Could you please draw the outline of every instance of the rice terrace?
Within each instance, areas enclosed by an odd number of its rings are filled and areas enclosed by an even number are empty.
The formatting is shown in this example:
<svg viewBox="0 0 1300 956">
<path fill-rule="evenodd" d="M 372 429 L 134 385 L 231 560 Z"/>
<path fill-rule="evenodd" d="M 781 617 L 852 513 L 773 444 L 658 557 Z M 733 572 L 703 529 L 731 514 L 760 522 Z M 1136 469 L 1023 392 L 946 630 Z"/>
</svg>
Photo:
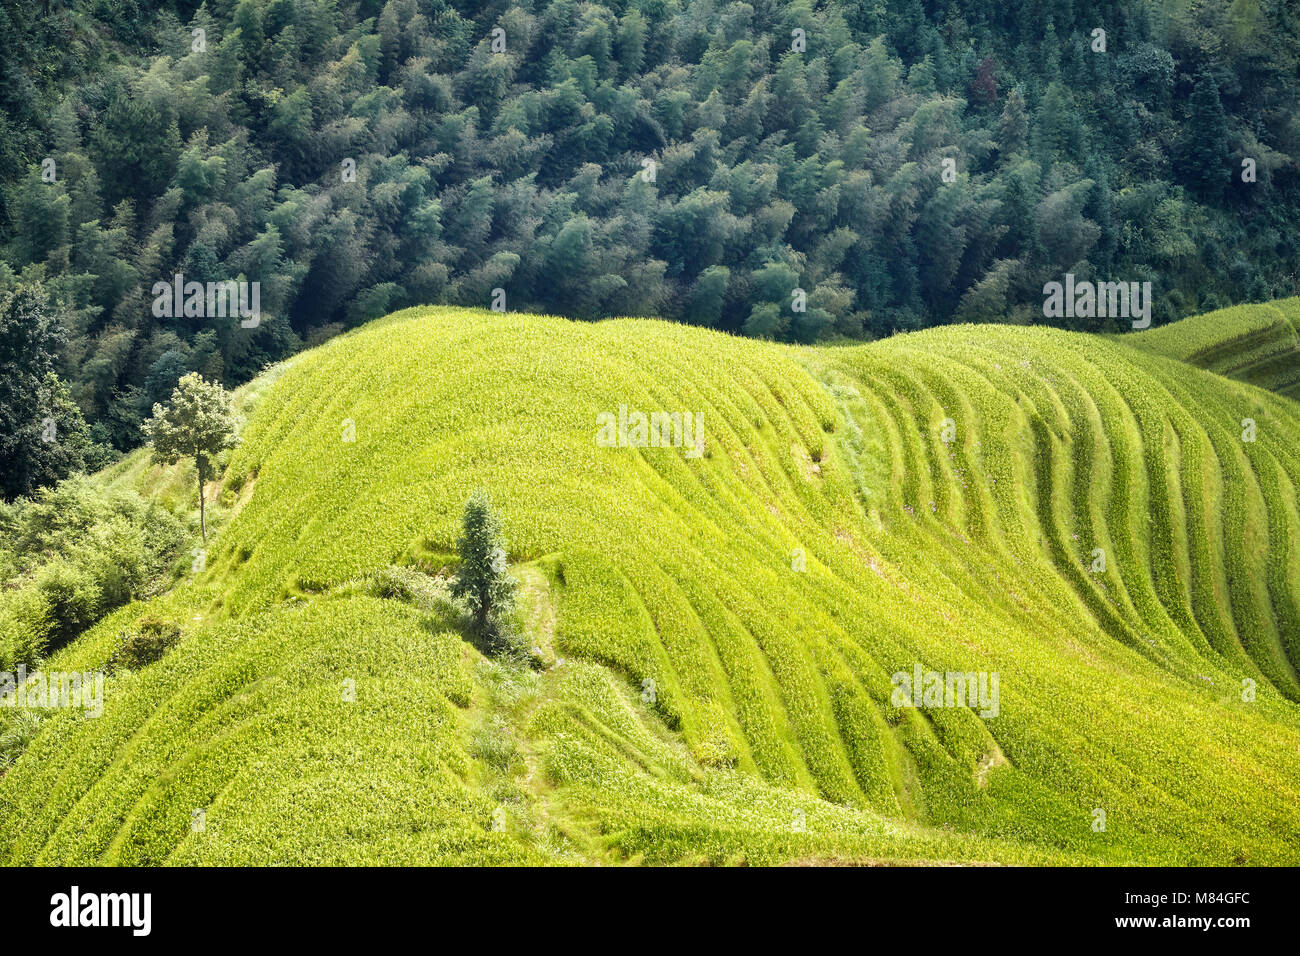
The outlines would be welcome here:
<svg viewBox="0 0 1300 956">
<path fill-rule="evenodd" d="M 877 344 L 819 349 L 759 343 L 645 319 L 582 325 L 562 319 L 435 308 L 396 313 L 278 366 L 240 391 L 245 436 L 210 495 L 218 514 L 203 569 L 158 598 L 125 606 L 46 661 L 51 671 L 103 670 L 120 634 L 148 616 L 174 622 L 184 636 L 157 664 L 109 679 L 102 718 L 57 712 L 0 782 L 1 851 L 11 863 L 219 864 L 680 862 L 757 863 L 811 859 L 1001 862 L 1295 863 L 1300 853 L 1300 617 L 1300 414 L 1291 398 L 1196 366 L 1205 353 L 1230 370 L 1256 367 L 1258 328 L 1290 323 L 1269 354 L 1296 347 L 1300 302 L 1289 300 L 1217 317 L 1225 340 L 1173 359 L 1158 332 L 1110 341 L 1050 330 L 968 325 L 899 336 Z M 490 660 L 461 638 L 447 586 L 464 500 L 482 487 L 500 511 L 535 669 Z M 594 439 L 602 411 L 619 407 L 699 409 L 705 452 L 694 461 L 676 448 L 601 447 Z M 919 669 L 994 674 L 998 708 L 899 705 L 893 674 Z M 92 480 L 164 499 L 185 496 L 193 468 L 153 466 L 142 450 Z M 1255 421 L 1255 441 L 1241 441 L 1242 420 Z"/>
<path fill-rule="evenodd" d="M 1230 938 L 1293 926 L 1281 880 L 1300 852 L 1300 7 L 1275 0 L 0 0 L 0 897 L 17 933 L 259 941 L 269 928 L 339 944 L 454 907 L 461 923 L 520 933 L 533 916 L 628 934 L 632 900 L 672 900 L 728 936 L 847 911 L 865 939 L 935 924 L 1038 941 L 1170 929 Z M 725 893 L 741 895 L 747 919 L 723 920 Z"/>
</svg>

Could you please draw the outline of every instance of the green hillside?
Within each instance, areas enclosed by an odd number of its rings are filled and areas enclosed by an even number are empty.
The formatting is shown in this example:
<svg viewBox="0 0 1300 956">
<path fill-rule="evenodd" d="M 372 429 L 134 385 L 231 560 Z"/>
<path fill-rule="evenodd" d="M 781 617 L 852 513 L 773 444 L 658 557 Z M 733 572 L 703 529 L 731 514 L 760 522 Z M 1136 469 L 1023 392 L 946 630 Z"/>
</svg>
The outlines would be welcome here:
<svg viewBox="0 0 1300 956">
<path fill-rule="evenodd" d="M 241 393 L 248 422 L 213 501 L 220 512 L 203 571 L 160 598 L 121 609 L 46 662 L 49 670 L 102 668 L 123 628 L 147 613 L 177 623 L 185 636 L 159 663 L 108 679 L 104 716 L 53 715 L 0 782 L 0 861 L 49 864 L 907 861 L 1300 864 L 1300 404 L 1194 365 L 1232 372 L 1268 353 L 1273 315 L 1295 316 L 1286 302 L 1115 340 L 1040 328 L 954 325 L 852 347 L 799 348 L 645 319 L 583 324 L 556 318 L 439 308 L 408 310 L 369 324 L 271 370 Z M 537 672 L 486 660 L 460 638 L 445 587 L 463 502 L 482 486 L 504 518 L 511 569 L 523 582 L 528 637 L 548 666 Z M 998 709 L 896 706 L 890 675 L 915 669 L 998 674 Z M 602 447 L 596 419 L 621 409 L 701 415 L 703 449 Z M 179 498 L 194 473 L 159 469 L 138 453 L 101 479 Z M 1250 343 L 1221 366 L 1224 340 Z"/>
<path fill-rule="evenodd" d="M 1143 350 L 1177 359 L 1296 398 L 1300 398 L 1300 298 L 1292 298 L 1265 305 L 1238 306 L 1203 314 L 1172 324 L 1134 334 L 1129 341 Z"/>
</svg>

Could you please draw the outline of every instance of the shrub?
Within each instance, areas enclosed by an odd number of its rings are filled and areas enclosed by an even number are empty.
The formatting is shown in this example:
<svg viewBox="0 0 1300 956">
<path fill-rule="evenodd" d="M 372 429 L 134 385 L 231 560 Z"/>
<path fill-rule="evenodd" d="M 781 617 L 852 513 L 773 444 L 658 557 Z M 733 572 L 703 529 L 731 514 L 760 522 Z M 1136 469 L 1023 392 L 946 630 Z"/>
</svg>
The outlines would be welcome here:
<svg viewBox="0 0 1300 956">
<path fill-rule="evenodd" d="M 32 667 L 46 651 L 50 629 L 50 623 L 47 603 L 35 589 L 29 587 L 0 596 L 0 670 L 14 671 L 20 663 Z"/>
<path fill-rule="evenodd" d="M 166 571 L 189 537 L 184 525 L 174 514 L 129 492 L 98 489 L 90 480 L 80 476 L 0 509 L 0 584 L 8 586 L 0 603 L 0 664 L 33 663 L 49 648 L 67 643 L 110 611 L 139 598 L 155 594 L 167 583 Z"/>
<path fill-rule="evenodd" d="M 36 588 L 46 604 L 50 625 L 50 639 L 56 643 L 66 642 L 96 621 L 101 611 L 102 588 L 89 569 L 64 559 L 56 559 L 41 569 L 36 578 Z"/>
<path fill-rule="evenodd" d="M 119 637 L 119 643 L 109 662 L 110 671 L 119 668 L 135 670 L 156 662 L 182 637 L 182 632 L 176 626 L 157 617 L 145 617 L 137 623 L 134 630 L 124 631 Z"/>
</svg>

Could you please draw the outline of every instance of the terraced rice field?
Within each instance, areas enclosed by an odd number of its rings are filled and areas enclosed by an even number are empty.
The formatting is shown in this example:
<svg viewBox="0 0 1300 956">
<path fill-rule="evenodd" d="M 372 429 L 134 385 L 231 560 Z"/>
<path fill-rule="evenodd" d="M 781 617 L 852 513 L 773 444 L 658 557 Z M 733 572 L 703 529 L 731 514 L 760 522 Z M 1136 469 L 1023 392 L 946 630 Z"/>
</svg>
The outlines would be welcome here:
<svg viewBox="0 0 1300 956">
<path fill-rule="evenodd" d="M 1294 400 L 1295 302 L 1224 312 L 1120 340 L 1008 326 L 948 327 L 842 349 L 783 347 L 645 319 L 582 324 L 554 318 L 445 309 L 413 309 L 364 326 L 271 372 L 243 395 L 250 422 L 224 476 L 225 514 L 202 573 L 164 597 L 120 611 L 49 661 L 50 669 L 102 667 L 122 626 L 148 612 L 177 621 L 186 638 L 158 665 L 108 679 L 104 717 L 54 716 L 0 783 L 0 860 L 12 863 L 678 862 L 929 861 L 1060 863 L 1300 863 L 1300 411 Z M 447 566 L 464 500 L 483 486 L 504 518 L 512 569 L 524 580 L 529 636 L 550 666 L 521 672 L 485 660 L 454 634 L 455 618 L 442 603 L 375 598 L 364 579 L 393 563 L 436 571 Z M 705 452 L 598 445 L 596 416 L 621 409 L 700 415 Z M 899 706 L 890 675 L 922 669 L 998 674 L 998 708 Z M 104 478 L 164 492 L 188 477 L 136 461 Z"/>
<path fill-rule="evenodd" d="M 1175 324 L 1134 334 L 1128 341 L 1144 350 L 1174 358 L 1296 398 L 1300 398 L 1300 297 L 1261 305 L 1239 306 L 1197 316 Z"/>
</svg>

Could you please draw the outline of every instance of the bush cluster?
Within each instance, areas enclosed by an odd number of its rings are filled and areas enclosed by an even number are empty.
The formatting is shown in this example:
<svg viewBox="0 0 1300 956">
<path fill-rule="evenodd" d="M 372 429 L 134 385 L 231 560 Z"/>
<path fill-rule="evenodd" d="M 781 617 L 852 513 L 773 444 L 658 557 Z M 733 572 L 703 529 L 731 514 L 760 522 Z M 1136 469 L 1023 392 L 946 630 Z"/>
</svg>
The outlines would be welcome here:
<svg viewBox="0 0 1300 956">
<path fill-rule="evenodd" d="M 75 478 L 40 492 L 33 498 L 0 505 L 0 631 L 0 669 L 13 670 L 19 663 L 32 665 L 88 628 L 111 610 L 161 589 L 168 579 L 168 573 L 189 535 L 183 523 L 173 513 L 130 492 L 101 490 L 85 478 Z"/>
</svg>

